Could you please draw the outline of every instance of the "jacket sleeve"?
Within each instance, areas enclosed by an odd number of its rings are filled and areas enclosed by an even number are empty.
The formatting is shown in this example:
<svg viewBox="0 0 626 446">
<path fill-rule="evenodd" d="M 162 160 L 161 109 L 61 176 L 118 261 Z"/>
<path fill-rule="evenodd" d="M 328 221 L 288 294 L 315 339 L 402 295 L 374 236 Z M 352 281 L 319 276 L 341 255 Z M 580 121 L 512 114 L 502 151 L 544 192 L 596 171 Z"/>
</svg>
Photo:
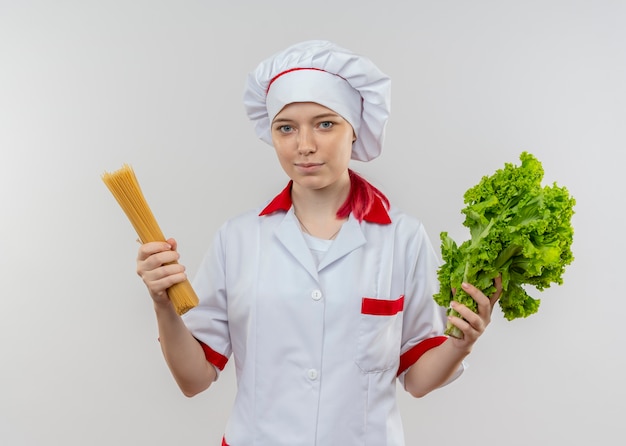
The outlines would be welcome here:
<svg viewBox="0 0 626 446">
<path fill-rule="evenodd" d="M 404 266 L 406 298 L 403 325 L 400 364 L 397 374 L 404 387 L 404 376 L 407 369 L 416 362 L 422 354 L 444 342 L 448 338 L 443 334 L 447 324 L 446 309 L 440 306 L 434 301 L 433 296 L 438 290 L 437 268 L 441 264 L 422 223 L 417 222 L 417 228 L 406 232 L 408 240 L 405 240 L 406 249 L 403 253 L 405 257 Z M 457 378 L 464 371 L 462 366 L 449 382 Z"/>
<path fill-rule="evenodd" d="M 184 322 L 194 337 L 200 342 L 208 361 L 212 363 L 218 371 L 223 370 L 231 354 L 231 342 L 229 332 L 229 324 L 227 314 L 227 295 L 224 262 L 224 227 L 222 227 L 216 235 L 210 248 L 204 257 L 192 282 L 193 287 L 199 299 L 199 304 L 187 312 L 182 317 Z"/>
</svg>

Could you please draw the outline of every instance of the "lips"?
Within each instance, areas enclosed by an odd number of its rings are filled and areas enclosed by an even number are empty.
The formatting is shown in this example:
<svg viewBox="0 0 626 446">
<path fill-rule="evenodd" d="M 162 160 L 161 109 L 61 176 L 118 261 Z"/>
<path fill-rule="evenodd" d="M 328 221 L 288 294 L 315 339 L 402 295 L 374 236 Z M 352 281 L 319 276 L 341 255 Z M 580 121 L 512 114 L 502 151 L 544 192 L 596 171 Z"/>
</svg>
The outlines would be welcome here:
<svg viewBox="0 0 626 446">
<path fill-rule="evenodd" d="M 303 174 L 307 175 L 308 174 L 314 174 L 318 172 L 324 164 L 325 163 L 312 163 L 308 162 L 310 163 L 295 163 L 294 165 L 296 170 Z"/>
</svg>

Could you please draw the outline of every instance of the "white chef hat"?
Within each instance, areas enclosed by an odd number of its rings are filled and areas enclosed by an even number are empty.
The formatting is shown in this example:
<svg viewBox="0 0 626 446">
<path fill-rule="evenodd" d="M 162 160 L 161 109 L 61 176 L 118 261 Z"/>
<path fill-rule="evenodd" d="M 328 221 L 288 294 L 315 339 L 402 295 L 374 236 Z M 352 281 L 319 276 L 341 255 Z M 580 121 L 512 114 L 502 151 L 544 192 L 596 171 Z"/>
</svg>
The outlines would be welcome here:
<svg viewBox="0 0 626 446">
<path fill-rule="evenodd" d="M 256 134 L 265 142 L 272 145 L 271 130 L 271 122 L 286 104 L 297 102 L 313 102 L 318 103 L 338 113 L 351 124 L 357 136 L 352 148 L 352 158 L 361 161 L 368 161 L 375 158 L 380 154 L 390 109 L 390 78 L 380 71 L 369 59 L 324 40 L 310 40 L 293 45 L 260 63 L 256 69 L 248 75 L 244 96 L 244 104 L 248 117 L 254 122 Z"/>
</svg>

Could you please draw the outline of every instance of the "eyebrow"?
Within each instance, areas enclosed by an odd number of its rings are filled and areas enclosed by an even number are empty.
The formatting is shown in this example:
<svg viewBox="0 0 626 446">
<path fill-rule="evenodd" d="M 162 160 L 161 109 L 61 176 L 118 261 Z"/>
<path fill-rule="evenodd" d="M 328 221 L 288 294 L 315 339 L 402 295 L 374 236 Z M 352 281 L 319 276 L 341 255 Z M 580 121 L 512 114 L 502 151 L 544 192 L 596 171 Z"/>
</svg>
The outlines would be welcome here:
<svg viewBox="0 0 626 446">
<path fill-rule="evenodd" d="M 311 120 L 315 120 L 325 118 L 336 118 L 340 116 L 340 115 L 336 113 L 326 112 L 313 116 Z M 277 118 L 271 123 L 274 124 L 284 122 L 293 122 L 294 120 L 295 119 L 281 118 Z"/>
</svg>

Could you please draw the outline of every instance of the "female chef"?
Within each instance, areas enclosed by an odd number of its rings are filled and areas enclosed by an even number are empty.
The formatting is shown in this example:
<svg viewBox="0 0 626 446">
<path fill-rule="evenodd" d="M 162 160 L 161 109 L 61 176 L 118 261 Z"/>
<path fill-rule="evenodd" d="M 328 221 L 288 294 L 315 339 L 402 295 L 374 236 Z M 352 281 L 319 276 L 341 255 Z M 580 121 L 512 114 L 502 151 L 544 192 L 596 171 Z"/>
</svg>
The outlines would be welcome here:
<svg viewBox="0 0 626 446">
<path fill-rule="evenodd" d="M 462 340 L 442 336 L 448 318 L 432 297 L 436 291 L 438 259 L 421 222 L 391 206 L 384 195 L 348 167 L 351 159 L 369 161 L 380 154 L 389 110 L 390 80 L 369 60 L 327 41 L 309 41 L 296 44 L 262 62 L 248 77 L 243 103 L 259 137 L 274 147 L 280 164 L 291 180 L 281 193 L 258 208 L 229 219 L 219 230 L 192 283 L 201 303 L 180 318 L 168 298 L 165 289 L 186 278 L 183 265 L 170 263 L 179 258 L 175 241 L 146 243 L 138 250 L 137 269 L 153 298 L 163 355 L 182 392 L 189 397 L 208 389 L 233 354 L 238 386 L 234 405 L 224 436 L 223 445 L 240 446 L 355 445 L 404 446 L 403 430 L 396 400 L 396 379 L 415 397 L 420 397 L 456 378 L 463 369 L 463 361 L 487 326 L 499 292 L 489 299 L 468 283 L 463 285 L 478 304 L 477 314 L 457 303 L 452 305 L 463 317 L 449 320 L 465 334 Z"/>
</svg>

